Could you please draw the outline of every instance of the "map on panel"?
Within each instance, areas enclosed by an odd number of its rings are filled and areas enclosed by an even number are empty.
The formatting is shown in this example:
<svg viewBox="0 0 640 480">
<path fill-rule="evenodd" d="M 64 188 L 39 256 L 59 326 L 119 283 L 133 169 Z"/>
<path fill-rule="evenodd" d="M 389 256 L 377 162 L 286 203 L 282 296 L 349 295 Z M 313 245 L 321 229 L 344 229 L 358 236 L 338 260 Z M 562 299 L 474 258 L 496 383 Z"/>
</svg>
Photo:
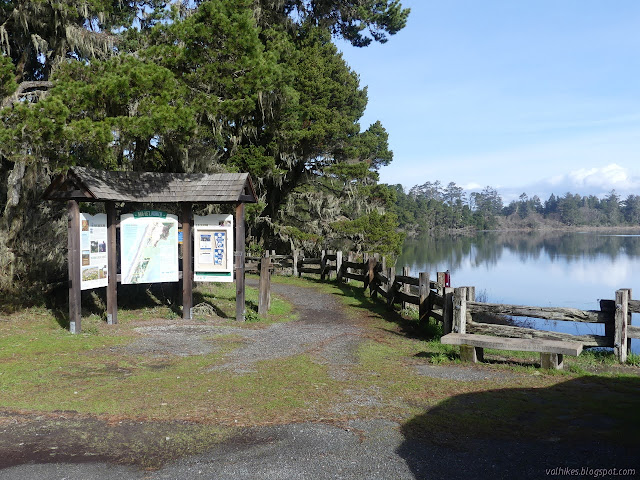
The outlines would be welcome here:
<svg viewBox="0 0 640 480">
<path fill-rule="evenodd" d="M 178 218 L 174 215 L 168 215 L 164 212 L 152 211 L 143 211 L 132 214 L 126 214 L 121 216 L 121 283 L 128 284 L 168 282 L 178 281 L 179 277 L 178 254 Z"/>
</svg>

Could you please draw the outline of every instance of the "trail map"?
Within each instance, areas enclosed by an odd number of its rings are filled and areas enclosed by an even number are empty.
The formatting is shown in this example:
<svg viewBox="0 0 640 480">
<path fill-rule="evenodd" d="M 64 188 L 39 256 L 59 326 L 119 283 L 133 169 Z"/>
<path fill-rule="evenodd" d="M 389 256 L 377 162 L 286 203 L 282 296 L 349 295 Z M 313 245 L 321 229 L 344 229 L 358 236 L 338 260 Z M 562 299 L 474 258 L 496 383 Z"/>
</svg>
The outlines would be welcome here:
<svg viewBox="0 0 640 480">
<path fill-rule="evenodd" d="M 176 216 L 156 211 L 142 211 L 121 216 L 121 283 L 126 284 L 174 282 L 179 280 L 178 251 L 178 220 Z"/>
</svg>

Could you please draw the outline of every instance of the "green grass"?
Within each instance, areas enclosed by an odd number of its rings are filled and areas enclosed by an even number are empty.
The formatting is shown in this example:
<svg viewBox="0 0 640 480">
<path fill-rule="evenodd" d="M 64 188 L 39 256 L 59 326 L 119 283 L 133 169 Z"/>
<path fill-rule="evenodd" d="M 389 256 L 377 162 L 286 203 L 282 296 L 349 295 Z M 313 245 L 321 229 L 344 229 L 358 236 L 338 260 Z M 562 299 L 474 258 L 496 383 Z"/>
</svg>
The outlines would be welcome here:
<svg viewBox="0 0 640 480">
<path fill-rule="evenodd" d="M 204 340 L 215 344 L 211 354 L 185 357 L 133 354 L 122 348 L 139 337 L 133 328 L 147 322 L 166 320 L 179 324 L 180 318 L 174 305 L 157 292 L 140 292 L 141 299 L 122 302 L 119 325 L 107 326 L 99 314 L 89 309 L 83 319 L 83 334 L 72 335 L 62 328 L 56 313 L 43 308 L 21 309 L 0 319 L 0 405 L 2 409 L 39 412 L 72 411 L 105 419 L 202 422 L 206 425 L 190 434 L 175 427 L 169 438 L 184 436 L 176 451 L 192 443 L 196 449 L 210 444 L 201 438 L 209 431 L 214 441 L 224 437 L 224 426 L 269 424 L 320 420 L 340 422 L 352 418 L 386 418 L 398 421 L 407 435 L 441 434 L 456 439 L 462 435 L 507 436 L 525 426 L 528 437 L 575 439 L 588 432 L 609 440 L 616 428 L 622 438 L 631 438 L 631 429 L 640 428 L 640 387 L 637 374 L 619 373 L 612 354 L 587 351 L 577 358 L 564 358 L 570 364 L 564 372 L 543 372 L 536 366 L 540 356 L 525 352 L 485 351 L 490 363 L 471 368 L 510 373 L 499 380 L 462 381 L 418 375 L 417 365 L 456 365 L 460 362 L 457 348 L 440 343 L 441 328 L 434 322 L 419 323 L 413 311 L 400 312 L 370 298 L 360 287 L 293 278 L 273 277 L 273 282 L 313 288 L 341 298 L 346 312 L 361 329 L 363 340 L 354 353 L 356 364 L 345 366 L 343 377 L 332 375 L 331 368 L 309 354 L 253 363 L 250 371 L 242 373 L 216 368 L 225 362 L 224 356 L 247 341 L 240 335 L 213 336 Z M 196 317 L 195 321 L 253 329 L 292 319 L 292 305 L 274 296 L 268 318 L 242 324 L 235 322 L 235 292 L 233 284 L 208 284 L 198 289 L 195 304 L 204 302 L 216 309 L 217 317 Z M 168 448 L 163 441 L 150 441 L 147 454 L 144 447 L 145 436 L 141 433 L 131 451 L 142 456 Z M 248 309 L 253 311 L 257 297 L 256 289 L 247 289 Z M 353 400 L 356 394 L 369 395 L 376 400 L 359 404 Z"/>
</svg>

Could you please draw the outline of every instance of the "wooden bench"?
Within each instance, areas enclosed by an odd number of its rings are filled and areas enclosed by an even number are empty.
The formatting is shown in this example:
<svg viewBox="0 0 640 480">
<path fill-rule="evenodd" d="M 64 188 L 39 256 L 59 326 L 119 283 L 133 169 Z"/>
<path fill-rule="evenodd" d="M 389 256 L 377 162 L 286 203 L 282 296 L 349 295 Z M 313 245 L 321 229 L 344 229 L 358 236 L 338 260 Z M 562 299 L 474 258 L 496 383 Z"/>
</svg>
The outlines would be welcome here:
<svg viewBox="0 0 640 480">
<path fill-rule="evenodd" d="M 583 347 L 582 343 L 571 341 L 564 341 L 533 338 L 529 339 L 519 338 L 495 337 L 486 335 L 451 333 L 441 337 L 441 344 L 460 345 L 461 360 L 475 363 L 483 360 L 484 348 L 503 350 L 523 351 L 540 352 L 541 366 L 546 369 L 563 369 L 563 355 L 569 355 L 578 356 L 582 351 Z"/>
</svg>

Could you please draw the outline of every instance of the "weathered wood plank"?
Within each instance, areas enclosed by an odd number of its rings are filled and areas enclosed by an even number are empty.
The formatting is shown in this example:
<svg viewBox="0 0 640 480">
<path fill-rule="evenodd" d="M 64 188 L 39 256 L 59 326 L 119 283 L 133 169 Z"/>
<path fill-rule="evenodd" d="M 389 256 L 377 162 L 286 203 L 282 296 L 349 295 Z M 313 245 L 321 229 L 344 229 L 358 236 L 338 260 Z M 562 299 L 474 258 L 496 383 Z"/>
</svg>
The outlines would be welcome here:
<svg viewBox="0 0 640 480">
<path fill-rule="evenodd" d="M 377 294 L 378 294 L 385 298 L 388 298 L 388 293 L 382 286 L 378 285 L 377 284 L 376 289 Z"/>
<path fill-rule="evenodd" d="M 359 270 L 363 270 L 367 268 L 365 263 L 349 261 L 343 261 L 343 267 L 346 268 L 350 268 Z"/>
<path fill-rule="evenodd" d="M 419 279 L 417 278 L 406 275 L 405 275 L 403 271 L 403 275 L 397 275 L 395 278 L 398 283 L 411 285 L 415 286 L 419 286 Z M 408 269 L 408 267 L 403 267 L 403 269 L 406 268 Z"/>
<path fill-rule="evenodd" d="M 432 310 L 430 313 L 430 316 L 439 322 L 443 322 L 444 320 L 443 315 L 437 312 Z"/>
<path fill-rule="evenodd" d="M 365 280 L 365 275 L 361 274 L 357 274 L 348 272 L 344 272 L 343 275 L 344 278 L 355 280 L 360 282 L 364 282 Z"/>
<path fill-rule="evenodd" d="M 570 341 L 576 341 L 581 343 L 586 347 L 613 347 L 612 337 L 588 334 L 584 335 L 575 335 L 564 333 L 533 329 L 522 327 L 489 324 L 474 322 L 467 323 L 467 332 L 505 337 L 535 338 Z"/>
<path fill-rule="evenodd" d="M 299 267 L 298 269 L 298 273 L 305 273 L 316 274 L 320 275 L 322 273 L 320 268 L 315 268 Z"/>
<path fill-rule="evenodd" d="M 415 295 L 409 294 L 405 292 L 400 290 L 396 290 L 395 297 L 395 302 L 402 302 L 417 305 L 419 305 L 419 297 Z"/>
<path fill-rule="evenodd" d="M 627 328 L 627 334 L 628 338 L 631 338 L 640 339 L 640 327 L 638 326 L 634 326 L 628 325 Z"/>
<path fill-rule="evenodd" d="M 320 258 L 302 258 L 300 261 L 301 263 L 306 264 L 315 265 L 319 265 L 322 263 L 322 259 Z"/>
<path fill-rule="evenodd" d="M 444 299 L 443 296 L 439 295 L 433 291 L 429 294 L 432 298 L 432 302 L 434 306 L 436 306 L 443 307 L 444 303 Z"/>
<path fill-rule="evenodd" d="M 628 309 L 630 313 L 640 313 L 640 300 L 629 300 L 628 303 Z"/>
<path fill-rule="evenodd" d="M 452 345 L 468 345 L 485 348 L 504 350 L 525 351 L 551 353 L 577 356 L 582 352 L 583 348 L 582 343 L 571 341 L 565 341 L 541 339 L 537 338 L 528 339 L 518 338 L 503 338 L 484 335 L 451 333 L 441 337 L 441 343 Z"/>
<path fill-rule="evenodd" d="M 375 275 L 375 279 L 379 282 L 383 284 L 387 284 L 388 282 L 388 277 L 385 275 L 379 272 L 376 272 Z"/>
<path fill-rule="evenodd" d="M 525 306 L 515 305 L 484 303 L 469 301 L 467 304 L 467 310 L 472 313 L 489 313 L 499 315 L 506 315 L 530 317 L 552 320 L 581 322 L 588 323 L 606 323 L 613 322 L 613 315 L 609 312 L 596 311 L 594 310 L 586 311 L 572 308 L 552 307 Z"/>
</svg>

